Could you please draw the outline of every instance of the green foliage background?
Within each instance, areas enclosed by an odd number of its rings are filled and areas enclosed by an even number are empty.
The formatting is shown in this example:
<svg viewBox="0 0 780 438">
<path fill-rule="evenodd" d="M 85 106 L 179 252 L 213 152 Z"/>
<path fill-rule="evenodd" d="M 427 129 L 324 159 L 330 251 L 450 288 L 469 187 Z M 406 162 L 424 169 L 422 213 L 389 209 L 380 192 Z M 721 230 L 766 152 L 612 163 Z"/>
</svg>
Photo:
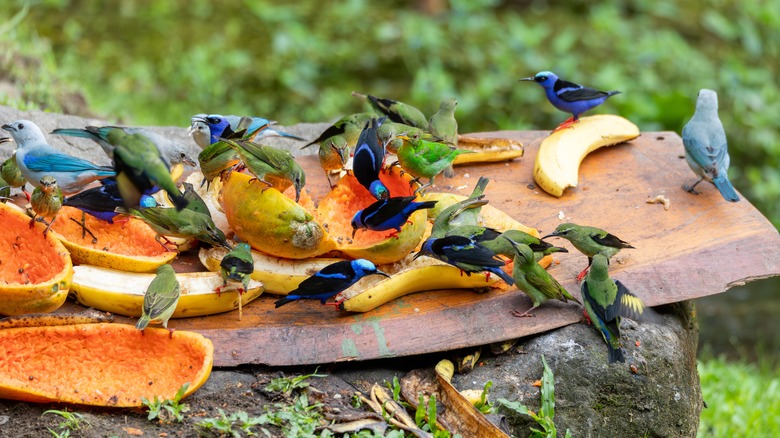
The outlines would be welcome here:
<svg viewBox="0 0 780 438">
<path fill-rule="evenodd" d="M 628 117 L 645 130 L 680 130 L 692 113 L 697 91 L 705 86 L 719 91 L 721 117 L 729 135 L 734 184 L 778 225 L 780 221 L 780 141 L 780 88 L 777 80 L 780 63 L 780 8 L 769 1 L 708 0 L 690 3 L 673 0 L 542 1 L 450 0 L 438 14 L 424 14 L 417 9 L 425 1 L 305 0 L 286 2 L 266 0 L 224 1 L 200 0 L 99 2 L 88 0 L 13 0 L 20 7 L 29 4 L 28 16 L 2 34 L 2 40 L 25 39 L 21 49 L 38 37 L 46 64 L 41 75 L 52 75 L 87 95 L 88 107 L 106 117 L 127 123 L 187 125 L 189 116 L 199 112 L 254 114 L 279 120 L 282 124 L 328 121 L 361 109 L 361 103 L 349 94 L 354 90 L 400 99 L 433 113 L 441 96 L 453 95 L 459 98 L 458 120 L 464 132 L 501 129 L 550 129 L 566 117 L 550 106 L 536 86 L 516 80 L 547 68 L 568 79 L 599 88 L 624 91 L 594 112 L 614 112 Z M 55 99 L 38 95 L 32 104 L 59 111 Z M 26 75 L 18 79 L 31 88 Z"/>
</svg>

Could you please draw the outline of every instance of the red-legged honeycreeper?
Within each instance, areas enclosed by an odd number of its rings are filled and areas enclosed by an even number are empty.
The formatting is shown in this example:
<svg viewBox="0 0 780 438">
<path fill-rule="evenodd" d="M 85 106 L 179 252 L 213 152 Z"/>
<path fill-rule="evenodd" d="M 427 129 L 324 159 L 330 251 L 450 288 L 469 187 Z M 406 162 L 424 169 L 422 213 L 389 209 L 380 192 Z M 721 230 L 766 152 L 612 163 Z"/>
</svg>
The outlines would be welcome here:
<svg viewBox="0 0 780 438">
<path fill-rule="evenodd" d="M 393 197 L 376 201 L 366 208 L 355 213 L 351 221 L 351 225 L 353 229 L 353 239 L 358 229 L 366 229 L 376 231 L 383 231 L 392 229 L 396 229 L 396 234 L 401 231 L 401 227 L 406 224 L 411 214 L 420 209 L 427 209 L 435 207 L 437 201 L 414 202 L 416 196 L 410 196 L 406 197 Z"/>
<path fill-rule="evenodd" d="M 514 284 L 514 279 L 500 268 L 505 265 L 504 261 L 497 257 L 495 253 L 469 238 L 461 236 L 448 236 L 439 238 L 429 238 L 424 242 L 420 251 L 414 255 L 414 259 L 424 255 L 435 258 L 458 268 L 469 276 L 473 273 L 480 272 L 487 272 L 497 275 L 510 286 Z"/>
<path fill-rule="evenodd" d="M 237 152 L 248 171 L 254 175 L 257 180 L 262 182 L 269 187 L 274 187 L 282 192 L 292 185 L 295 189 L 296 194 L 295 201 L 298 202 L 302 188 L 306 185 L 306 179 L 304 171 L 288 151 L 243 140 L 232 140 L 222 138 L 218 140 L 225 142 Z"/>
<path fill-rule="evenodd" d="M 400 147 L 397 154 L 399 163 L 404 171 L 408 172 L 418 180 L 423 177 L 428 178 L 428 182 L 417 190 L 418 192 L 434 184 L 434 178 L 441 173 L 454 162 L 458 155 L 469 153 L 473 153 L 473 151 L 455 149 L 447 144 L 425 140 L 417 135 L 400 135 L 396 137 L 405 140 L 404 144 Z"/>
<path fill-rule="evenodd" d="M 371 195 L 380 200 L 390 198 L 390 193 L 386 186 L 379 180 L 379 174 L 383 168 L 385 153 L 384 147 L 380 143 L 378 137 L 378 127 L 385 119 L 381 119 L 372 118 L 365 126 L 359 136 L 355 149 L 353 159 L 353 174 L 360 184 L 368 190 Z"/>
</svg>

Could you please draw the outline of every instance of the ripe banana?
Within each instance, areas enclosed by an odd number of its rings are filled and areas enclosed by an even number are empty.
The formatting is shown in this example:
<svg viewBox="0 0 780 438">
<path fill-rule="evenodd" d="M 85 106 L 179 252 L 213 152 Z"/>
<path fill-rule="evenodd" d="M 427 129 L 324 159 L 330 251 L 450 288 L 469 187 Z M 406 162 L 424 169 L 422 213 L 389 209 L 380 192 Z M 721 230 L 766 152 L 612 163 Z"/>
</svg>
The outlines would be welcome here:
<svg viewBox="0 0 780 438">
<path fill-rule="evenodd" d="M 266 292 L 282 295 L 286 295 L 291 291 L 297 288 L 300 283 L 326 266 L 344 259 L 332 258 L 286 259 L 270 256 L 253 250 L 251 251 L 254 261 L 254 271 L 251 276 L 252 279 L 262 282 Z M 219 265 L 222 259 L 228 252 L 222 248 L 214 248 L 208 249 L 202 248 L 199 253 L 200 262 L 210 271 L 217 272 L 221 269 Z"/>
<path fill-rule="evenodd" d="M 484 273 L 474 273 L 469 276 L 462 273 L 458 268 L 429 257 L 421 257 L 416 260 L 409 262 L 404 260 L 391 265 L 381 265 L 380 269 L 390 274 L 390 278 L 375 276 L 365 277 L 348 289 L 336 296 L 336 301 L 344 299 L 340 306 L 341 310 L 353 312 L 366 312 L 402 296 L 415 292 L 444 289 L 471 288 L 482 288 L 495 285 L 501 279 L 494 275 L 488 276 Z"/>
<path fill-rule="evenodd" d="M 134 273 L 87 265 L 74 266 L 73 281 L 70 292 L 81 304 L 101 310 L 133 317 L 141 317 L 144 294 L 156 274 L 150 273 Z M 221 275 L 215 272 L 197 272 L 195 273 L 177 273 L 176 276 L 181 288 L 181 295 L 176 309 L 172 317 L 177 318 L 201 316 L 231 311 L 239 308 L 239 293 L 229 286 L 219 294 L 215 293 L 215 288 L 224 284 Z M 257 298 L 263 291 L 263 283 L 251 281 L 248 290 L 241 295 L 241 303 L 245 304 Z"/>
<path fill-rule="evenodd" d="M 521 230 L 536 237 L 541 237 L 537 229 L 526 226 L 506 213 L 497 208 L 488 204 L 481 207 L 479 219 L 479 225 L 496 229 L 500 231 L 505 231 L 511 229 Z M 428 219 L 432 221 L 442 211 L 448 207 L 467 198 L 466 196 L 459 195 L 441 192 L 430 192 L 420 196 L 422 201 L 438 201 L 435 207 L 428 210 Z"/>
<path fill-rule="evenodd" d="M 640 133 L 637 126 L 623 117 L 612 115 L 597 115 L 582 118 L 569 128 L 565 128 L 554 132 L 543 140 L 534 164 L 533 176 L 538 185 L 545 191 L 553 196 L 560 197 L 567 187 L 576 187 L 578 180 L 578 172 L 580 164 L 587 154 L 602 147 L 614 145 L 638 137 Z"/>
<path fill-rule="evenodd" d="M 521 143 L 514 140 L 503 138 L 482 138 L 460 135 L 458 138 L 458 149 L 464 149 L 473 151 L 476 153 L 459 155 L 452 164 L 459 165 L 476 163 L 495 162 L 506 161 L 523 156 L 524 149 Z"/>
</svg>

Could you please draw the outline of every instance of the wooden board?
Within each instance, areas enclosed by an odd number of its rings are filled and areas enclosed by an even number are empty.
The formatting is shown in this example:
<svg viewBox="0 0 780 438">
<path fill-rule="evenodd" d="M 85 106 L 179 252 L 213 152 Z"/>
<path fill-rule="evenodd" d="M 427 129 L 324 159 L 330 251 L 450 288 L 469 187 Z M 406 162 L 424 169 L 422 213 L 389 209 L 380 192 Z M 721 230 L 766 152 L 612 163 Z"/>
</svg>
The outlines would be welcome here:
<svg viewBox="0 0 780 438">
<path fill-rule="evenodd" d="M 611 267 L 611 274 L 652 306 L 712 295 L 752 280 L 780 275 L 780 237 L 776 229 L 745 199 L 735 204 L 724 201 L 714 187 L 704 182 L 699 187 L 703 193 L 695 197 L 679 188 L 696 180 L 684 160 L 681 140 L 675 132 L 647 133 L 629 143 L 599 150 L 586 158 L 581 168 L 579 186 L 555 199 L 534 186 L 531 168 L 545 131 L 484 133 L 479 136 L 506 137 L 521 141 L 526 147 L 525 157 L 510 162 L 457 167 L 455 179 L 439 178 L 437 190 L 468 194 L 481 174 L 492 179 L 485 192 L 491 204 L 547 234 L 563 221 L 602 227 L 637 247 L 621 252 Z M 583 309 L 575 304 L 545 303 L 532 318 L 514 318 L 509 310 L 526 310 L 531 304 L 529 299 L 516 289 L 479 294 L 466 290 L 434 291 L 410 295 L 362 315 L 340 312 L 312 301 L 294 303 L 274 310 L 274 295 L 265 295 L 244 307 L 244 319 L 239 322 L 235 313 L 170 321 L 171 328 L 200 332 L 214 341 L 216 366 L 236 366 L 241 364 L 296 365 L 394 357 L 452 350 L 535 334 L 580 321 Z M 575 277 L 588 260 L 563 239 L 549 239 L 552 243 L 568 247 L 573 252 L 559 255 L 550 272 L 576 296 L 580 296 Z M 315 156 L 300 159 L 307 172 L 308 188 L 317 200 L 328 188 Z M 645 201 L 661 193 L 671 200 L 671 208 L 666 212 L 661 204 L 649 204 Z M 70 302 L 62 311 L 72 310 L 79 306 Z"/>
</svg>

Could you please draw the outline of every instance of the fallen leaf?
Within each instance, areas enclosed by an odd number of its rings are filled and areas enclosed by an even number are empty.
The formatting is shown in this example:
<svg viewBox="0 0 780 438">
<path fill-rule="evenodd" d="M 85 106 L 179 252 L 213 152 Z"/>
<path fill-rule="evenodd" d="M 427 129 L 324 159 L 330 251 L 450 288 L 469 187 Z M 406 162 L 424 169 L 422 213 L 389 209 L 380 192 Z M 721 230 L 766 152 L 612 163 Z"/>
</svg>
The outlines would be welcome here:
<svg viewBox="0 0 780 438">
<path fill-rule="evenodd" d="M 126 427 L 122 429 L 129 435 L 138 436 L 142 436 L 144 432 L 140 429 L 132 427 Z"/>
</svg>

